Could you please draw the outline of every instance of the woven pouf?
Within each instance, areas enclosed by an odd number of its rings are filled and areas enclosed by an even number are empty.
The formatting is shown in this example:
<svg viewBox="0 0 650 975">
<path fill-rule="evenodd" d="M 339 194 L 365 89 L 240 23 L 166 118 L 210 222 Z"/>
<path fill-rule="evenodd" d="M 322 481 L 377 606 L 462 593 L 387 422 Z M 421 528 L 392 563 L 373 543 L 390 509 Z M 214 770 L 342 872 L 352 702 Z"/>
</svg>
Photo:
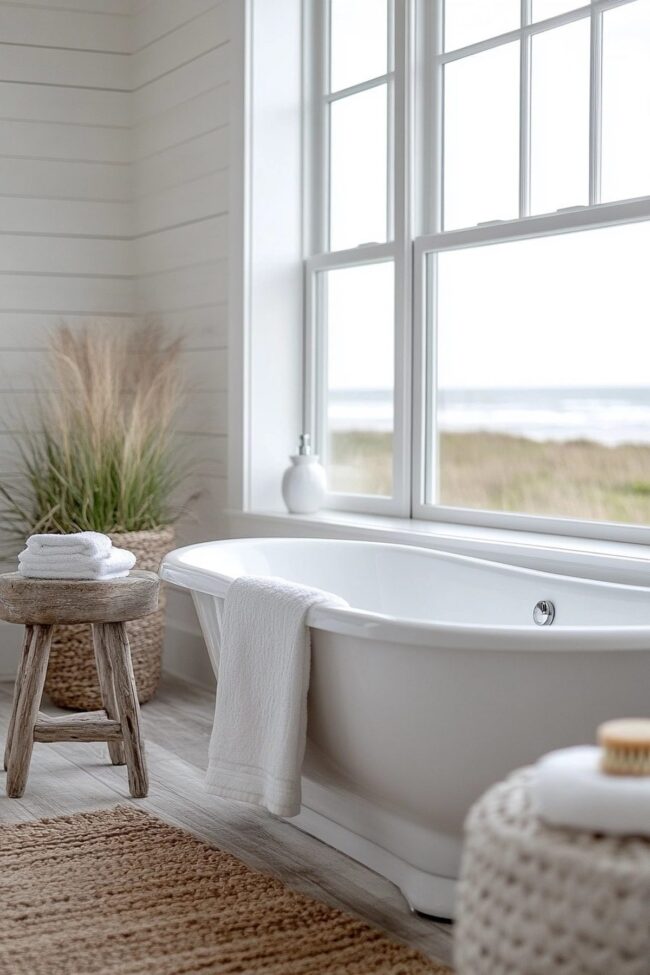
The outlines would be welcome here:
<svg viewBox="0 0 650 975">
<path fill-rule="evenodd" d="M 466 841 L 458 893 L 455 939 L 455 960 L 457 975 L 650 975 L 650 840 L 639 838 L 618 838 L 547 827 L 534 815 L 531 796 L 531 770 L 525 768 L 489 790 L 471 810 L 466 823 Z"/>
</svg>

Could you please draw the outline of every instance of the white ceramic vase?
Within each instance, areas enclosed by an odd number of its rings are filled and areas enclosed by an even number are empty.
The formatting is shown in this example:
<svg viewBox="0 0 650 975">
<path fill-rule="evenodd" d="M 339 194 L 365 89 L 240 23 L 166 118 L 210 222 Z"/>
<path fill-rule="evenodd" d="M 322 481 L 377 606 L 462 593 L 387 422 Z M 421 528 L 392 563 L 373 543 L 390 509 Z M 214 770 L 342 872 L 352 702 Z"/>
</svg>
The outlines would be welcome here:
<svg viewBox="0 0 650 975">
<path fill-rule="evenodd" d="M 291 465 L 284 473 L 282 481 L 282 492 L 285 503 L 290 513 L 301 514 L 313 514 L 321 508 L 325 497 L 326 487 L 325 472 L 316 455 L 306 454 L 297 454 L 290 457 Z"/>
</svg>

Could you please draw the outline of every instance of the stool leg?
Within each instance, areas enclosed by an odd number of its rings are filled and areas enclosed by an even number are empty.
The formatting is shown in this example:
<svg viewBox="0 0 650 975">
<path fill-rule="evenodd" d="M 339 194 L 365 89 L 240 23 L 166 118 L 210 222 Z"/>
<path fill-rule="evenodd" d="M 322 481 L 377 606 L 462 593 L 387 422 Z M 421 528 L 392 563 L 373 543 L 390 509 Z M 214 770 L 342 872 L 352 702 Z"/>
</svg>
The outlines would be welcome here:
<svg viewBox="0 0 650 975">
<path fill-rule="evenodd" d="M 9 757 L 6 787 L 8 797 L 18 798 L 23 795 L 29 770 L 33 746 L 34 726 L 36 722 L 41 701 L 45 681 L 53 627 L 49 625 L 34 625 L 34 637 L 29 648 L 17 701 L 11 748 Z"/>
<path fill-rule="evenodd" d="M 140 711 L 132 665 L 129 644 L 124 623 L 100 624 L 102 632 L 101 639 L 107 648 L 113 671 L 117 707 L 122 730 L 130 791 L 134 798 L 144 798 L 148 792 L 148 781 L 140 723 Z"/>
<path fill-rule="evenodd" d="M 119 720 L 115 695 L 113 668 L 109 654 L 102 637 L 102 629 L 97 625 L 93 625 L 92 630 L 94 650 L 97 670 L 103 705 L 105 711 L 108 718 L 114 720 Z M 108 742 L 109 754 L 113 765 L 125 765 L 125 754 L 122 742 Z"/>
<path fill-rule="evenodd" d="M 12 706 L 6 740 L 4 755 L 4 770 L 7 771 L 14 731 L 17 705 L 20 692 L 25 676 L 25 669 L 29 650 L 33 635 L 33 626 L 27 624 L 24 629 L 24 635 L 19 666 L 14 687 Z"/>
</svg>

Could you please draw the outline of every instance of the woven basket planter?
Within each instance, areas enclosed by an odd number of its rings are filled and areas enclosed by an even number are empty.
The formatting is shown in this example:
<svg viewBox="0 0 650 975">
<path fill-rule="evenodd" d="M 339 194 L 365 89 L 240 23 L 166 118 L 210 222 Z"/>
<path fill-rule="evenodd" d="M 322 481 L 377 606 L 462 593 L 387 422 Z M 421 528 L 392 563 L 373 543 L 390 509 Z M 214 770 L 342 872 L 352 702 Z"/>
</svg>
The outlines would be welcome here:
<svg viewBox="0 0 650 975">
<path fill-rule="evenodd" d="M 60 707 L 78 710 L 96 710 L 103 707 L 97 678 L 90 625 L 82 624 L 58 625 L 54 631 L 45 688 L 53 703 Z M 164 632 L 165 594 L 161 591 L 159 610 L 152 615 L 126 624 L 131 650 L 134 674 L 140 703 L 145 703 L 155 694 L 160 680 Z M 109 533 L 114 545 L 132 551 L 137 557 L 136 568 L 157 572 L 162 558 L 174 545 L 174 528 L 168 527 L 159 530 L 121 533 Z"/>
</svg>

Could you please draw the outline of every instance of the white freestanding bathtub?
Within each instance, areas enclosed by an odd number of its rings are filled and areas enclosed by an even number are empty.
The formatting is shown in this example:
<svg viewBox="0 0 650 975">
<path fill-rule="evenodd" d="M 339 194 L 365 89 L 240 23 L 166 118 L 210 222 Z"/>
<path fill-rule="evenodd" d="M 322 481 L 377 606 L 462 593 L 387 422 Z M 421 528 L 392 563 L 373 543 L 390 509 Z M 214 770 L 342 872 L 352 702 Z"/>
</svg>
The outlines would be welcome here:
<svg viewBox="0 0 650 975">
<path fill-rule="evenodd" d="M 453 917 L 454 880 L 458 871 L 463 820 L 471 804 L 492 783 L 551 749 L 593 741 L 597 724 L 615 716 L 650 715 L 650 589 L 555 575 L 420 548 L 378 543 L 307 539 L 243 539 L 188 546 L 166 556 L 160 575 L 169 582 L 191 590 L 214 668 L 218 671 L 221 607 L 230 581 L 245 574 L 278 576 L 341 594 L 351 608 L 315 607 L 308 616 L 312 639 L 312 671 L 308 710 L 308 743 L 303 772 L 303 808 L 293 823 L 395 881 L 413 909 L 439 917 Z M 555 617 L 551 625 L 535 625 L 532 610 L 541 599 L 554 603 Z"/>
</svg>

